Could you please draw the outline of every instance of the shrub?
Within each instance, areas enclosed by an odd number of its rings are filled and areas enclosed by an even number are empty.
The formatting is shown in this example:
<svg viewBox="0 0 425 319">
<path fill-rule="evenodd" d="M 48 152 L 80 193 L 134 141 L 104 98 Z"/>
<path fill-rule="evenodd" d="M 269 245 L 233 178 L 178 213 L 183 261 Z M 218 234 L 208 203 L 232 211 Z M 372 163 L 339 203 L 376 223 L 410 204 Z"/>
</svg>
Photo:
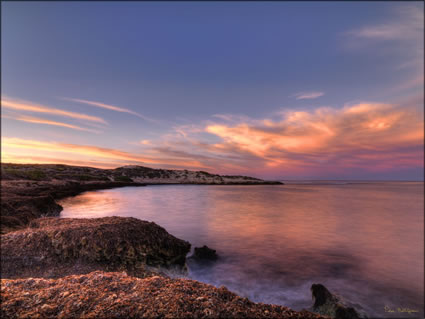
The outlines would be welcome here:
<svg viewBox="0 0 425 319">
<path fill-rule="evenodd" d="M 123 175 L 119 175 L 121 176 L 114 176 L 114 181 L 119 182 L 133 182 L 133 181 L 130 177 Z"/>
<path fill-rule="evenodd" d="M 19 178 L 33 180 L 42 180 L 46 178 L 46 175 L 43 171 L 39 170 L 26 170 L 11 168 L 5 168 L 4 171 L 6 174 L 11 175 L 16 178 Z"/>
<path fill-rule="evenodd" d="M 42 180 L 46 178 L 46 174 L 43 171 L 39 170 L 33 170 L 25 172 L 26 174 L 28 179 L 35 180 Z"/>
<path fill-rule="evenodd" d="M 97 180 L 99 179 L 95 176 L 87 175 L 83 174 L 79 174 L 74 176 L 75 179 L 81 181 L 90 181 Z"/>
</svg>

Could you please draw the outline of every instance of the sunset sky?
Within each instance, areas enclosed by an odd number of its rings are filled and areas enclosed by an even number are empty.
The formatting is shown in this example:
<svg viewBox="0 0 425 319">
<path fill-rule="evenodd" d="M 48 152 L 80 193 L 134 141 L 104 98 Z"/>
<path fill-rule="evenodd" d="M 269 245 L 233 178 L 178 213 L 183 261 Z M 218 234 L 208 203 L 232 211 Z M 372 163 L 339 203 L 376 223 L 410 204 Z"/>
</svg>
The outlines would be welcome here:
<svg viewBox="0 0 425 319">
<path fill-rule="evenodd" d="M 193 169 L 225 174 L 242 174 L 271 179 L 355 179 L 424 180 L 424 2 L 155 2 L 59 2 L 2 2 L 1 142 L 2 162 L 29 163 L 58 163 L 108 168 L 126 165 L 141 165 L 158 168 Z"/>
</svg>

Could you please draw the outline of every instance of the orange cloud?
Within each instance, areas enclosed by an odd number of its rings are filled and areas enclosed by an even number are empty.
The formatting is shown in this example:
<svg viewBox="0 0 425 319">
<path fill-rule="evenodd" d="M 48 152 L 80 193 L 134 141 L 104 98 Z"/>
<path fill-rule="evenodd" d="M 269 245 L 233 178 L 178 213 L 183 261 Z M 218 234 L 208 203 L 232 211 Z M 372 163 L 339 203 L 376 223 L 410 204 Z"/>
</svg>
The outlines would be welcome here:
<svg viewBox="0 0 425 319">
<path fill-rule="evenodd" d="M 211 143 L 203 142 L 193 128 L 189 131 L 180 127 L 174 140 L 168 141 L 168 152 L 184 151 L 195 159 L 201 149 L 204 157 L 200 161 L 214 167 L 220 172 L 232 170 L 243 173 L 277 171 L 281 174 L 306 171 L 339 169 L 356 167 L 368 170 L 388 169 L 400 167 L 423 167 L 423 155 L 424 131 L 423 114 L 418 106 L 371 103 L 364 102 L 346 106 L 340 109 L 330 108 L 320 108 L 310 111 L 288 111 L 283 114 L 281 119 L 273 121 L 269 119 L 257 120 L 239 118 L 235 116 L 218 117 L 222 122 L 209 121 L 202 130 L 219 138 L 221 142 Z M 165 152 L 160 147 L 158 152 Z M 180 143 L 177 139 L 184 139 Z"/>
<path fill-rule="evenodd" d="M 141 140 L 140 143 L 142 145 L 151 145 L 152 144 L 150 140 L 148 140 L 144 139 L 146 140 Z"/>
<path fill-rule="evenodd" d="M 170 166 L 177 168 L 182 167 L 193 167 L 206 168 L 199 161 L 193 160 L 181 159 L 169 157 L 170 158 L 160 158 L 150 157 L 114 149 L 94 146 L 42 141 L 17 138 L 2 137 L 2 156 L 8 158 L 14 158 L 18 160 L 23 157 L 28 159 L 27 150 L 32 150 L 39 157 L 46 152 L 49 154 L 48 158 L 54 159 L 58 162 L 64 162 L 64 160 L 83 161 L 89 161 L 101 164 L 105 164 L 105 159 L 109 164 L 113 163 L 117 166 L 128 164 L 144 164 Z M 25 153 L 19 153 L 19 150 L 25 150 Z"/>
<path fill-rule="evenodd" d="M 423 119 L 423 108 L 412 100 L 406 104 L 359 103 L 338 108 L 324 107 L 309 111 L 288 111 L 280 114 L 278 119 L 250 119 L 246 117 L 227 115 L 200 125 L 190 125 L 175 127 L 175 134 L 165 134 L 160 140 L 151 139 L 133 143 L 143 149 L 143 154 L 93 146 L 41 141 L 4 137 L 2 148 L 3 154 L 21 161 L 28 156 L 29 151 L 41 160 L 48 157 L 50 162 L 66 163 L 68 161 L 92 163 L 99 167 L 121 166 L 127 164 L 146 164 L 154 167 L 200 169 L 214 173 L 251 175 L 258 176 L 296 176 L 317 172 L 332 172 L 338 174 L 347 170 L 358 169 L 369 171 L 382 171 L 402 168 L 423 167 L 424 124 Z"/>
<path fill-rule="evenodd" d="M 18 101 L 9 99 L 2 99 L 1 104 L 3 108 L 13 109 L 23 111 L 51 114 L 52 115 L 56 115 L 73 118 L 81 120 L 85 120 L 104 124 L 108 123 L 102 118 L 85 114 L 67 111 L 35 104 L 31 102 Z"/>
<path fill-rule="evenodd" d="M 6 153 L 2 158 L 2 162 L 6 163 L 29 164 L 37 164 L 41 163 L 46 164 L 63 164 L 81 166 L 85 166 L 102 168 L 106 169 L 111 168 L 115 168 L 118 166 L 117 163 L 111 162 L 105 162 L 85 160 L 79 160 L 77 159 L 73 160 L 62 158 L 53 157 L 45 156 L 31 156 L 14 153 Z"/>
<path fill-rule="evenodd" d="M 57 126 L 68 128 L 76 130 L 85 131 L 96 133 L 100 133 L 100 131 L 95 130 L 87 128 L 84 128 L 79 126 L 66 123 L 49 120 L 35 117 L 23 116 L 11 117 L 13 116 L 7 116 L 3 115 L 2 117 L 25 122 L 39 124 L 44 124 L 48 125 Z"/>
</svg>

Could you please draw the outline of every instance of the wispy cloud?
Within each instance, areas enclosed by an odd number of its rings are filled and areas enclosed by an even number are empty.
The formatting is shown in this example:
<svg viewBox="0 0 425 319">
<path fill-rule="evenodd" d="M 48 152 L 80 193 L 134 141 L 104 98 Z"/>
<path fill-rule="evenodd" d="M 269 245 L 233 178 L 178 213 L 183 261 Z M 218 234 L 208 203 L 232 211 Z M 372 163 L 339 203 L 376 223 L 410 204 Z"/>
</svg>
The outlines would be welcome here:
<svg viewBox="0 0 425 319">
<path fill-rule="evenodd" d="M 27 154 L 21 154 L 13 152 L 8 152 L 2 156 L 2 162 L 5 163 L 40 164 L 38 163 L 49 164 L 62 164 L 82 166 L 87 166 L 91 167 L 104 168 L 106 169 L 111 168 L 115 168 L 118 166 L 116 162 L 89 160 L 73 159 L 75 160 L 64 158 L 59 158 L 56 156 L 31 156 Z"/>
<path fill-rule="evenodd" d="M 64 162 L 61 160 L 86 161 L 91 161 L 104 164 L 105 160 L 109 164 L 113 163 L 117 166 L 123 165 L 128 163 L 141 165 L 146 164 L 157 166 L 171 166 L 176 168 L 185 167 L 183 168 L 194 167 L 204 168 L 205 166 L 195 159 L 189 160 L 170 157 L 163 157 L 145 156 L 140 154 L 128 152 L 120 150 L 89 145 L 83 145 L 57 142 L 34 140 L 25 139 L 10 137 L 2 137 L 2 155 L 19 160 L 23 155 L 17 155 L 16 150 L 25 150 L 25 157 L 28 158 L 28 150 L 32 150 L 38 156 L 46 156 L 44 153 L 51 154 L 47 157 L 56 158 L 57 162 Z"/>
<path fill-rule="evenodd" d="M 422 34 L 424 27 L 424 18 L 423 7 L 412 4 L 405 4 L 398 7 L 394 10 L 394 16 L 391 20 L 384 23 L 380 23 L 363 26 L 353 30 L 346 32 L 347 35 L 365 39 L 382 40 L 406 40 L 413 39 L 418 40 L 422 38 Z"/>
<path fill-rule="evenodd" d="M 106 109 L 118 112 L 126 113 L 134 115 L 144 120 L 156 123 L 158 121 L 157 120 L 150 118 L 139 113 L 126 108 L 116 106 L 103 103 L 100 102 L 81 99 L 71 98 L 62 98 L 65 100 L 71 101 L 88 105 L 92 106 Z"/>
<path fill-rule="evenodd" d="M 324 92 L 321 92 L 316 91 L 312 92 L 300 92 L 293 95 L 297 100 L 310 99 L 315 99 L 320 97 L 324 95 Z"/>
<path fill-rule="evenodd" d="M 14 116 L 2 115 L 2 118 L 6 118 L 29 123 L 42 124 L 56 126 L 63 127 L 67 128 L 81 131 L 85 131 L 95 133 L 101 133 L 100 131 L 92 129 L 80 127 L 81 126 L 74 125 L 67 123 L 55 121 L 50 120 L 41 118 L 26 116 Z"/>
<path fill-rule="evenodd" d="M 38 113 L 44 113 L 52 115 L 57 115 L 61 116 L 68 117 L 80 120 L 84 120 L 98 123 L 107 124 L 105 120 L 99 117 L 85 114 L 81 113 L 72 112 L 45 106 L 26 101 L 23 101 L 6 98 L 2 98 L 1 102 L 1 106 L 4 108 L 17 110 L 22 111 Z"/>
<path fill-rule="evenodd" d="M 381 52 L 382 43 L 391 44 L 386 46 L 383 53 L 388 54 L 396 53 L 402 60 L 394 67 L 399 70 L 402 69 L 410 69 L 412 74 L 413 79 L 423 76 L 423 65 L 424 47 L 423 43 L 424 31 L 424 12 L 423 4 L 403 3 L 394 8 L 392 12 L 392 17 L 385 21 L 363 26 L 347 31 L 343 33 L 346 38 L 346 44 L 350 47 L 363 50 L 372 47 L 374 52 Z"/>
<path fill-rule="evenodd" d="M 26 101 L 22 101 L 13 99 L 6 98 L 2 98 L 1 103 L 2 107 L 5 108 L 23 111 L 39 113 L 43 113 L 53 115 L 57 115 L 76 119 L 80 120 L 84 120 L 98 123 L 107 124 L 105 120 L 99 117 L 88 115 L 86 114 L 73 112 L 45 106 Z"/>
<path fill-rule="evenodd" d="M 381 25 L 376 25 L 363 27 L 356 30 L 350 31 L 346 34 L 361 38 L 372 39 L 391 40 L 395 39 L 399 39 L 403 37 L 403 31 L 405 31 L 406 27 L 402 25 L 392 24 L 385 24 Z"/>
</svg>

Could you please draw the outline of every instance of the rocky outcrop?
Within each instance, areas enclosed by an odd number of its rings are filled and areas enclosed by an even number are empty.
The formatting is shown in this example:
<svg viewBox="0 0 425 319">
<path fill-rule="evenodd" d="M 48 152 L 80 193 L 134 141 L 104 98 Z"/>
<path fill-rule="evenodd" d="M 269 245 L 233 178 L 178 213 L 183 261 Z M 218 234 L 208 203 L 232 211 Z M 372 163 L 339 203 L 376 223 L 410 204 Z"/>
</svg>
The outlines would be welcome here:
<svg viewBox="0 0 425 319">
<path fill-rule="evenodd" d="M 215 249 L 211 249 L 205 245 L 201 247 L 200 248 L 196 247 L 194 249 L 194 253 L 193 258 L 197 260 L 204 261 L 213 261 L 218 259 L 218 256 Z"/>
<path fill-rule="evenodd" d="M 2 272 L 2 278 L 14 278 L 37 277 L 55 278 L 67 275 L 87 273 L 94 270 L 117 271 L 124 271 L 135 276 L 144 277 L 150 274 L 151 267 L 176 267 L 183 269 L 185 265 L 185 256 L 190 250 L 190 244 L 171 235 L 163 228 L 152 222 L 141 221 L 135 218 L 112 217 L 90 219 L 44 218 L 33 220 L 28 227 L 22 230 L 7 233 L 1 236 L 2 250 L 1 266 Z"/>
<path fill-rule="evenodd" d="M 313 312 L 324 315 L 329 316 L 336 319 L 352 319 L 367 318 L 364 314 L 360 315 L 354 308 L 349 306 L 339 297 L 329 292 L 327 288 L 321 284 L 313 284 L 311 288 L 312 295 L 314 300 L 314 304 L 312 310 Z"/>
<path fill-rule="evenodd" d="M 323 316 L 304 311 L 298 312 L 282 306 L 254 303 L 245 298 L 241 298 L 223 287 L 218 288 L 192 280 L 173 279 L 157 276 L 142 279 L 129 276 L 121 272 L 108 273 L 98 271 L 83 275 L 75 275 L 57 279 L 45 279 L 35 278 L 12 280 L 1 279 L 1 317 L 6 318 L 142 318 L 293 318 L 305 319 L 314 318 L 328 318 Z"/>
</svg>

